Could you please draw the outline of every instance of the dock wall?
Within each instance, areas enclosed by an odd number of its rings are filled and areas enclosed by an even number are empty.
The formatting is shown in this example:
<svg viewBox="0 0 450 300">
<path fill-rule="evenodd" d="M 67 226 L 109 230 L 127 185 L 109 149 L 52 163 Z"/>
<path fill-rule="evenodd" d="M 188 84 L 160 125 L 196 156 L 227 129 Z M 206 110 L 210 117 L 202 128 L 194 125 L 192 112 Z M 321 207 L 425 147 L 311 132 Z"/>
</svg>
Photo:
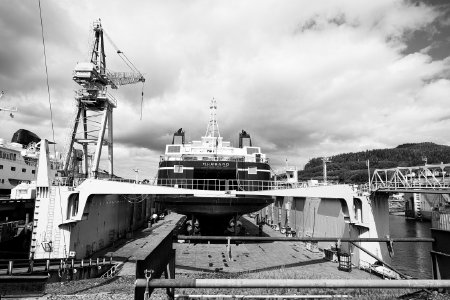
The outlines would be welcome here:
<svg viewBox="0 0 450 300">
<path fill-rule="evenodd" d="M 377 194 L 370 197 L 355 194 L 345 198 L 299 197 L 288 196 L 280 197 L 275 197 L 274 203 L 259 211 L 259 215 L 268 225 L 278 225 L 278 228 L 289 227 L 299 237 L 331 237 L 354 238 L 371 238 L 384 237 L 389 234 L 389 223 L 388 194 Z M 344 253 L 352 253 L 352 263 L 355 265 L 375 263 L 375 259 L 349 243 L 342 242 L 341 249 Z M 386 243 L 365 242 L 359 244 L 386 262 L 391 262 Z M 318 249 L 329 249 L 334 247 L 336 243 L 324 242 L 317 242 Z"/>
<path fill-rule="evenodd" d="M 36 208 L 30 253 L 35 259 L 62 258 L 70 256 L 78 259 L 88 257 L 97 251 L 111 245 L 115 242 L 131 233 L 135 230 L 146 225 L 152 214 L 159 211 L 154 200 L 154 196 L 128 195 L 90 195 L 84 205 L 80 204 L 78 193 L 64 187 L 52 186 L 47 193 L 41 193 L 36 202 Z M 81 213 L 81 220 L 73 219 Z"/>
</svg>

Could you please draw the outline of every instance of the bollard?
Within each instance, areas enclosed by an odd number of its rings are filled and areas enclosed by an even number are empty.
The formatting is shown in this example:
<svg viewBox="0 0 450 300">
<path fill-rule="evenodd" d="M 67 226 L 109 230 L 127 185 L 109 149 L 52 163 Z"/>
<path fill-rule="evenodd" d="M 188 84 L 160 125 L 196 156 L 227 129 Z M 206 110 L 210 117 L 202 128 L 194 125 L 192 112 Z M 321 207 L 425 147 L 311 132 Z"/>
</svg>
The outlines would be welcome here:
<svg viewBox="0 0 450 300">
<path fill-rule="evenodd" d="M 106 262 L 106 258 L 104 256 L 103 258 L 103 264 L 107 263 Z"/>
<path fill-rule="evenodd" d="M 84 267 L 84 258 L 83 260 L 82 258 L 80 263 L 82 268 Z"/>
<path fill-rule="evenodd" d="M 74 260 L 72 257 L 71 262 L 71 267 L 73 270 L 74 266 Z"/>
<path fill-rule="evenodd" d="M 228 236 L 227 243 L 227 251 L 228 261 L 231 261 L 232 257 L 231 252 L 231 246 L 230 239 Z"/>
<path fill-rule="evenodd" d="M 13 261 L 9 261 L 8 264 L 7 275 L 12 275 L 13 271 Z"/>
<path fill-rule="evenodd" d="M 31 273 L 33 272 L 34 264 L 34 262 L 35 261 L 31 260 L 30 259 L 29 264 L 28 272 Z"/>
<path fill-rule="evenodd" d="M 92 266 L 92 258 L 90 258 L 89 261 L 89 266 Z"/>
<path fill-rule="evenodd" d="M 50 260 L 46 259 L 48 260 L 46 260 L 45 271 L 49 271 L 50 269 Z"/>
<path fill-rule="evenodd" d="M 96 264 L 98 267 L 99 263 L 99 258 L 97 258 L 96 260 Z"/>
</svg>

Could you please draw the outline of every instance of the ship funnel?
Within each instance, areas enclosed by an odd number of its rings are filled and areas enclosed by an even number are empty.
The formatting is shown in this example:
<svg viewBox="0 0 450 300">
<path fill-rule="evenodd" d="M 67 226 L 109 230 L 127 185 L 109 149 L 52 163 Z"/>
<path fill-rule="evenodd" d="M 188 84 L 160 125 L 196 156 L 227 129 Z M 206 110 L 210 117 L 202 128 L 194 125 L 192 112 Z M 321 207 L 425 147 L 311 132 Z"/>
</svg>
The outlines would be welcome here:
<svg viewBox="0 0 450 300">
<path fill-rule="evenodd" d="M 248 146 L 252 146 L 251 138 L 249 134 L 244 130 L 241 130 L 243 131 L 239 133 L 239 148 L 242 148 Z"/>
<path fill-rule="evenodd" d="M 173 137 L 172 144 L 185 144 L 185 132 L 184 132 L 181 127 L 177 132 L 174 133 Z"/>
</svg>

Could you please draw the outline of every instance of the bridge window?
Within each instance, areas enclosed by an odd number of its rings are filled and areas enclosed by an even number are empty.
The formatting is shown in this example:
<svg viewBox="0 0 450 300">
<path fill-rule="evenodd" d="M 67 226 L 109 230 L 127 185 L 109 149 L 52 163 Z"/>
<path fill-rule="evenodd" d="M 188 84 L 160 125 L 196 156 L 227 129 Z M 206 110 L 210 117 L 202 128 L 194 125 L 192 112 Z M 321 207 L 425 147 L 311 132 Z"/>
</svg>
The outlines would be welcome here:
<svg viewBox="0 0 450 300">
<path fill-rule="evenodd" d="M 180 153 L 181 149 L 181 147 L 179 146 L 174 145 L 172 146 L 168 146 L 167 152 L 170 153 Z"/>
<path fill-rule="evenodd" d="M 248 174 L 257 174 L 257 167 L 249 167 L 248 170 Z"/>
<path fill-rule="evenodd" d="M 25 173 L 26 171 L 26 169 L 24 168 L 22 168 L 22 172 Z"/>
<path fill-rule="evenodd" d="M 0 165 L 0 169 L 3 169 L 3 165 Z"/>
<path fill-rule="evenodd" d="M 260 152 L 258 147 L 247 147 L 247 154 L 252 155 L 250 154 L 258 153 Z"/>
<path fill-rule="evenodd" d="M 183 173 L 183 165 L 174 165 L 174 173 Z"/>
<path fill-rule="evenodd" d="M 11 171 L 15 171 L 16 169 L 16 167 L 11 167 Z"/>
<path fill-rule="evenodd" d="M 32 170 L 32 174 L 35 174 L 35 170 Z"/>
</svg>

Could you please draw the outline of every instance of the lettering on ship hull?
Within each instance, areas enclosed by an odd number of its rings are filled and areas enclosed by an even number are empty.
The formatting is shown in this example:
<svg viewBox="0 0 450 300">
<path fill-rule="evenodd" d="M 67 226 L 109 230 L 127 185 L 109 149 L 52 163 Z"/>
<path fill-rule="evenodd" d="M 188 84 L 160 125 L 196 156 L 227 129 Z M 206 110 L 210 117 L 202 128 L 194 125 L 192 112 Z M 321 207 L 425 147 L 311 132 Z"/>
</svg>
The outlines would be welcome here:
<svg viewBox="0 0 450 300">
<path fill-rule="evenodd" d="M 230 163 L 224 162 L 204 162 L 203 161 L 202 166 L 207 167 L 229 167 Z"/>
</svg>

